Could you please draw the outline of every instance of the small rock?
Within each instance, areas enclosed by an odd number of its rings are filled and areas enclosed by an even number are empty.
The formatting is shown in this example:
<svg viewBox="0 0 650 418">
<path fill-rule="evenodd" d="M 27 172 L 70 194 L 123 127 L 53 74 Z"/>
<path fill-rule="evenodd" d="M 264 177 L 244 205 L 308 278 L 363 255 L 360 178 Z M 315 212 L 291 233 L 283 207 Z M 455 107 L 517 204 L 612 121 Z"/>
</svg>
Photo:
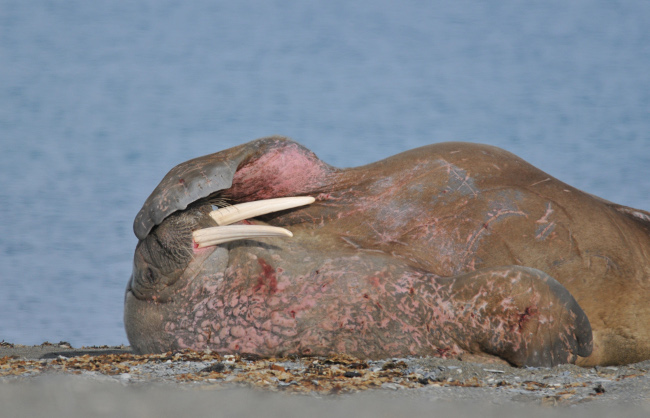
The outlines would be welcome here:
<svg viewBox="0 0 650 418">
<path fill-rule="evenodd" d="M 272 364 L 269 368 L 272 370 L 276 371 L 285 372 L 286 370 L 285 368 L 281 366 L 276 364 Z"/>
<path fill-rule="evenodd" d="M 437 373 L 433 372 L 428 372 L 426 373 L 425 373 L 419 381 L 421 382 L 419 383 L 425 384 L 425 383 L 422 382 L 424 381 L 428 382 L 426 384 L 427 384 L 431 382 L 437 381 L 438 377 Z"/>
<path fill-rule="evenodd" d="M 223 363 L 219 362 L 218 362 L 202 369 L 200 372 L 217 372 L 219 373 L 224 371 L 226 367 Z"/>
<path fill-rule="evenodd" d="M 399 369 L 407 369 L 408 365 L 403 361 L 396 361 L 398 362 L 392 361 L 388 361 L 390 362 L 386 362 L 382 367 L 382 370 Z"/>
</svg>

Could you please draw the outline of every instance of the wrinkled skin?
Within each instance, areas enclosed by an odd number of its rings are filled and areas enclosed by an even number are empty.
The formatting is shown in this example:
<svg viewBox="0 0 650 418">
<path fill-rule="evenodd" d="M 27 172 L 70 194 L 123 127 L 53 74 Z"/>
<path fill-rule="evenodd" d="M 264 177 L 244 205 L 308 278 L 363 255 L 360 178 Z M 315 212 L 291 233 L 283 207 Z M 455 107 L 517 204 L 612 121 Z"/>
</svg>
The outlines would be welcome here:
<svg viewBox="0 0 650 418">
<path fill-rule="evenodd" d="M 568 186 L 506 151 L 490 146 L 465 143 L 440 143 L 412 150 L 364 167 L 340 169 L 327 165 L 300 144 L 274 136 L 186 162 L 174 168 L 148 198 L 133 227 L 138 239 L 133 272 L 125 297 L 125 322 L 128 338 L 135 352 L 158 352 L 186 348 L 231 353 L 253 353 L 263 356 L 349 354 L 365 358 L 417 355 L 499 357 L 514 365 L 547 366 L 574 361 L 582 365 L 630 363 L 650 358 L 650 214 L 608 202 Z M 314 196 L 316 203 L 239 222 L 280 226 L 293 232 L 294 238 L 269 238 L 238 241 L 197 249 L 191 231 L 217 225 L 208 215 L 216 198 L 231 204 L 287 196 Z"/>
</svg>

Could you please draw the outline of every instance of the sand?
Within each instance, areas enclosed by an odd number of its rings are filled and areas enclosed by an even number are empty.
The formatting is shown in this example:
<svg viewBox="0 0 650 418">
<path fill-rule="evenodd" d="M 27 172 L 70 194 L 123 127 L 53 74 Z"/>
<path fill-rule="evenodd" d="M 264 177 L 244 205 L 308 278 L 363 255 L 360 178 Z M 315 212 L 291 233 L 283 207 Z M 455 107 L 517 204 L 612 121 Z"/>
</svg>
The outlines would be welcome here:
<svg viewBox="0 0 650 418">
<path fill-rule="evenodd" d="M 128 347 L 87 347 L 76 349 L 64 343 L 27 346 L 2 343 L 0 347 L 0 415 L 9 417 L 32 416 L 68 417 L 103 416 L 171 417 L 190 414 L 194 416 L 353 416 L 357 417 L 408 416 L 559 416 L 650 416 L 650 361 L 625 366 L 588 368 L 566 365 L 550 368 L 515 368 L 501 364 L 486 364 L 434 358 L 414 358 L 365 361 L 344 356 L 325 358 L 259 359 L 248 356 L 220 356 L 215 353 L 171 353 L 155 356 L 134 356 Z"/>
</svg>

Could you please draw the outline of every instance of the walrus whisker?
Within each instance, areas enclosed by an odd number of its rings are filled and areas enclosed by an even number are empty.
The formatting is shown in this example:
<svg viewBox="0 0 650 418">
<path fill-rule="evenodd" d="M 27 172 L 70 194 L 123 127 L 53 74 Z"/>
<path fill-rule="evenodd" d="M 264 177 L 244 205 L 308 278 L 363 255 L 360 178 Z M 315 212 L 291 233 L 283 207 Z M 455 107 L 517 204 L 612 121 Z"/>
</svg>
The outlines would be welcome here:
<svg viewBox="0 0 650 418">
<path fill-rule="evenodd" d="M 210 197 L 207 199 L 207 203 L 211 205 L 213 209 L 214 210 L 218 210 L 219 208 L 228 207 L 233 205 L 234 204 L 230 202 L 230 199 L 222 197 Z"/>
<path fill-rule="evenodd" d="M 315 199 L 309 196 L 301 196 L 297 197 L 292 197 L 269 199 L 243 203 L 227 206 L 210 212 L 210 215 L 219 226 L 229 225 L 236 222 L 243 220 L 270 213 L 306 205 L 313 203 Z"/>
<path fill-rule="evenodd" d="M 227 226 L 222 226 L 206 228 L 194 231 L 193 236 L 194 242 L 201 248 L 237 240 L 267 237 L 290 237 L 294 236 L 291 232 L 283 228 L 260 225 L 231 225 Z"/>
</svg>

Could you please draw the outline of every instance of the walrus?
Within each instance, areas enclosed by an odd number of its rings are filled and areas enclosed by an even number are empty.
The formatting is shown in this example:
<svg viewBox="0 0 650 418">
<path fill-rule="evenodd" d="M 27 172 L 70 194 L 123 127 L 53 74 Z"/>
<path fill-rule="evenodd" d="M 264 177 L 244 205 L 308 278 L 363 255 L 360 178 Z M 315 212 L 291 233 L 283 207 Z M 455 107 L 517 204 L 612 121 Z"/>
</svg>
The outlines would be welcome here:
<svg viewBox="0 0 650 418">
<path fill-rule="evenodd" d="M 440 143 L 418 148 L 365 166 L 342 169 L 328 165 L 301 144 L 282 137 L 268 137 L 182 163 L 171 170 L 146 200 L 133 225 L 138 241 L 135 251 L 133 272 L 126 289 L 124 319 L 128 340 L 137 354 L 187 349 L 276 357 L 293 355 L 322 356 L 342 352 L 365 359 L 405 356 L 500 359 L 518 366 L 551 366 L 564 363 L 584 365 L 615 365 L 650 359 L 650 213 L 609 202 L 565 184 L 506 151 L 492 146 L 458 142 Z"/>
</svg>

